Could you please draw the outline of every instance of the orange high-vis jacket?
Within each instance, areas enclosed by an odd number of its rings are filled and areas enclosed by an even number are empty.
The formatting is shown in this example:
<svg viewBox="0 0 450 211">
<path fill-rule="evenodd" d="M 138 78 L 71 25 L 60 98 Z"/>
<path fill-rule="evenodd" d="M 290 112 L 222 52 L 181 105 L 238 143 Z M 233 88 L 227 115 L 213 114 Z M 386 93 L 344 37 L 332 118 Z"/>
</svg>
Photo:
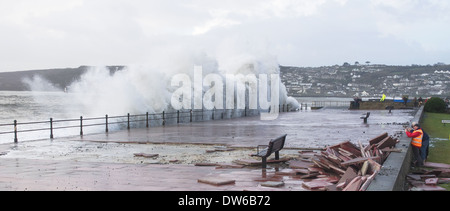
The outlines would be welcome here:
<svg viewBox="0 0 450 211">
<path fill-rule="evenodd" d="M 422 145 L 423 133 L 422 129 L 419 128 L 419 129 L 412 132 L 413 133 L 409 132 L 406 132 L 407 136 L 412 138 L 411 144 L 416 147 L 419 147 L 419 149 Z"/>
</svg>

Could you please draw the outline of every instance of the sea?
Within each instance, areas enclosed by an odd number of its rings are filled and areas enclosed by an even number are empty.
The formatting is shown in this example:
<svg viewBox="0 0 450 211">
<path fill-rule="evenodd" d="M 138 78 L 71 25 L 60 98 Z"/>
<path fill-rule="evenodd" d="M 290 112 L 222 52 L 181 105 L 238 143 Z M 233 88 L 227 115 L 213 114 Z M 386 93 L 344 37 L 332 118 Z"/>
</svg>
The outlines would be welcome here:
<svg viewBox="0 0 450 211">
<path fill-rule="evenodd" d="M 50 118 L 56 120 L 79 119 L 83 114 L 84 109 L 82 105 L 77 105 L 76 102 L 71 101 L 72 94 L 63 92 L 50 92 L 28 91 L 0 91 L 0 144 L 13 142 L 15 137 L 14 133 L 14 121 L 18 122 L 17 130 L 19 131 L 18 136 L 20 141 L 25 141 L 39 139 L 49 138 Z M 68 136 L 72 135 L 79 134 L 79 129 L 75 128 L 67 128 L 63 133 Z M 59 127 L 73 125 L 75 122 L 64 122 L 59 125 Z M 34 130 L 38 128 L 38 131 L 24 132 L 19 132 L 25 130 Z M 94 132 L 97 130 L 91 131 L 89 132 Z"/>
</svg>

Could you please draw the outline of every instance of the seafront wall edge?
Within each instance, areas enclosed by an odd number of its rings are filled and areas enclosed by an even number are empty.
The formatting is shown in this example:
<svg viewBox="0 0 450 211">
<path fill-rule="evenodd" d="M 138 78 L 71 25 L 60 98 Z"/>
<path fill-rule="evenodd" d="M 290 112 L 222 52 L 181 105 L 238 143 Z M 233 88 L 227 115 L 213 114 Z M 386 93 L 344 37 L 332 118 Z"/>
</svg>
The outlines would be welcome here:
<svg viewBox="0 0 450 211">
<path fill-rule="evenodd" d="M 384 163 L 380 171 L 370 185 L 367 190 L 370 191 L 406 191 L 406 177 L 408 173 L 411 166 L 411 162 L 413 154 L 410 145 L 410 139 L 404 133 L 400 139 L 396 146 L 398 149 L 402 149 L 400 153 L 392 152 Z M 417 111 L 414 117 L 410 122 L 421 122 L 423 115 L 423 105 Z"/>
</svg>

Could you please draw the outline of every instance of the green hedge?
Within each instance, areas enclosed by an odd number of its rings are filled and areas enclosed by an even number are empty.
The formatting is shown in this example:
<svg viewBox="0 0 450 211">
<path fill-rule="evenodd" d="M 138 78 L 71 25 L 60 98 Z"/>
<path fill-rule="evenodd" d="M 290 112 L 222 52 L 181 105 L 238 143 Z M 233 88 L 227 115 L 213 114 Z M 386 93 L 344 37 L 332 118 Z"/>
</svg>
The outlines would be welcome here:
<svg viewBox="0 0 450 211">
<path fill-rule="evenodd" d="M 428 100 L 427 101 L 424 108 L 425 112 L 440 113 L 444 113 L 446 110 L 446 105 L 443 99 L 442 99 L 438 97 L 433 97 Z"/>
</svg>

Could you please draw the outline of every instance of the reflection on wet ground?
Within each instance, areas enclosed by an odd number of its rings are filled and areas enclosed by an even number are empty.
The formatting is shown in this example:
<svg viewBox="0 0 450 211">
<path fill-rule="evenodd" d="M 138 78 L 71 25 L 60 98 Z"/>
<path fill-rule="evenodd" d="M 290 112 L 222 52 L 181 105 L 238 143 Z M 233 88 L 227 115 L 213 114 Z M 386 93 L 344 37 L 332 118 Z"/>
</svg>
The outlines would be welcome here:
<svg viewBox="0 0 450 211">
<path fill-rule="evenodd" d="M 147 129 L 135 129 L 131 131 L 122 131 L 111 133 L 106 136 L 104 134 L 85 136 L 82 140 L 89 140 L 113 142 L 170 143 L 188 143 L 221 144 L 233 146 L 253 147 L 259 144 L 265 144 L 269 140 L 284 134 L 288 134 L 286 143 L 286 147 L 305 148 L 323 147 L 327 145 L 332 145 L 343 141 L 350 140 L 356 142 L 359 140 L 363 142 L 385 132 L 391 135 L 402 130 L 402 124 L 407 124 L 413 117 L 413 110 L 397 110 L 390 113 L 384 110 L 378 111 L 372 111 L 367 124 L 364 124 L 360 116 L 368 111 L 340 109 L 322 109 L 303 112 L 281 113 L 278 119 L 271 121 L 262 121 L 258 116 L 236 119 L 220 120 L 162 127 L 158 127 Z"/>
</svg>

